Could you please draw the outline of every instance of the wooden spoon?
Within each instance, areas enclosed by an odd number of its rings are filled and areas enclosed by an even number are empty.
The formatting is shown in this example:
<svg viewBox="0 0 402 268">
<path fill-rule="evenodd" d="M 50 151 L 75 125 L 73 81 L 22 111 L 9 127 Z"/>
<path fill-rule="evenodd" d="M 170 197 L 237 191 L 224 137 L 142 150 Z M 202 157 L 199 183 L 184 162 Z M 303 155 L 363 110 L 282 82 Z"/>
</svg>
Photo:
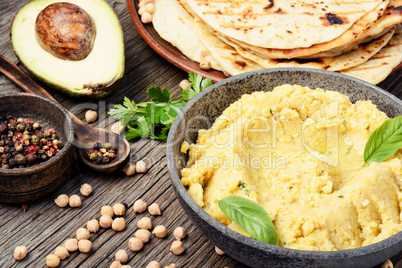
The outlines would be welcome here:
<svg viewBox="0 0 402 268">
<path fill-rule="evenodd" d="M 121 137 L 117 134 L 108 130 L 90 127 L 79 119 L 73 114 L 67 110 L 71 116 L 74 124 L 75 138 L 74 144 L 78 149 L 79 155 L 84 164 L 88 166 L 95 171 L 107 174 L 111 173 L 123 167 L 127 161 L 130 151 L 130 146 L 127 140 Z M 0 54 L 0 71 L 25 91 L 31 93 L 43 96 L 53 100 L 57 102 L 49 93 L 35 82 L 14 64 L 2 56 Z M 85 158 L 86 151 L 92 147 L 96 142 L 100 142 L 102 144 L 109 142 L 113 147 L 117 148 L 116 158 L 107 164 L 96 164 Z"/>
</svg>

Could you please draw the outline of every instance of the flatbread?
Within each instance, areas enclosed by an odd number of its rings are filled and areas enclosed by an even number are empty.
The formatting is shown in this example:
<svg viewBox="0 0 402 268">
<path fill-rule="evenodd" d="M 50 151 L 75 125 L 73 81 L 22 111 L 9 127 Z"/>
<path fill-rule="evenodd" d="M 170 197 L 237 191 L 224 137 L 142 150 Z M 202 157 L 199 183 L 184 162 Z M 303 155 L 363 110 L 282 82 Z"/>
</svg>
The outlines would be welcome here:
<svg viewBox="0 0 402 268">
<path fill-rule="evenodd" d="M 186 56 L 192 60 L 198 62 L 207 61 L 211 63 L 211 68 L 222 71 L 222 69 L 218 62 L 212 57 L 209 51 L 201 42 L 198 36 L 194 31 L 195 26 L 193 18 L 184 10 L 176 0 L 155 0 L 155 11 L 153 14 L 153 18 L 152 22 L 155 29 L 162 38 L 176 47 Z"/>
<path fill-rule="evenodd" d="M 332 1 L 300 0 L 255 0 L 251 1 L 239 0 L 224 1 L 218 0 L 188 0 L 189 5 L 202 20 L 213 29 L 228 37 L 256 47 L 286 49 L 309 47 L 313 45 L 330 41 L 340 36 L 361 18 L 381 4 L 383 0 L 354 0 Z M 378 14 L 371 19 L 376 20 Z"/>
<path fill-rule="evenodd" d="M 329 42 L 314 45 L 308 48 L 282 49 L 271 49 L 253 46 L 243 42 L 223 36 L 219 32 L 215 33 L 220 37 L 228 39 L 228 40 L 261 57 L 268 58 L 299 58 L 315 54 L 314 57 L 321 56 L 326 56 L 325 53 L 332 52 L 327 56 L 334 56 L 334 52 L 344 52 L 355 48 L 360 44 L 385 33 L 384 30 L 388 29 L 402 22 L 402 0 L 389 0 L 389 6 L 385 8 L 384 15 L 376 21 L 372 21 L 374 17 L 378 17 L 378 13 L 383 6 L 386 6 L 385 2 L 380 5 L 382 7 L 376 12 L 371 12 L 366 15 L 343 34 L 337 38 Z"/>
<path fill-rule="evenodd" d="M 395 32 L 389 43 L 376 54 L 364 63 L 358 66 L 348 69 L 339 72 L 341 73 L 355 77 L 363 80 L 373 84 L 377 84 L 384 80 L 392 71 L 392 70 L 402 62 L 402 26 L 398 25 L 395 30 Z"/>
<path fill-rule="evenodd" d="M 320 69 L 331 71 L 337 71 L 347 69 L 361 64 L 365 62 L 389 42 L 394 32 L 394 28 L 379 38 L 367 43 L 359 45 L 357 49 L 335 57 L 321 57 L 310 59 L 267 59 L 259 57 L 240 47 L 232 43 L 229 44 L 236 49 L 238 53 L 244 57 L 254 61 L 265 68 L 286 67 L 304 67 Z"/>
</svg>

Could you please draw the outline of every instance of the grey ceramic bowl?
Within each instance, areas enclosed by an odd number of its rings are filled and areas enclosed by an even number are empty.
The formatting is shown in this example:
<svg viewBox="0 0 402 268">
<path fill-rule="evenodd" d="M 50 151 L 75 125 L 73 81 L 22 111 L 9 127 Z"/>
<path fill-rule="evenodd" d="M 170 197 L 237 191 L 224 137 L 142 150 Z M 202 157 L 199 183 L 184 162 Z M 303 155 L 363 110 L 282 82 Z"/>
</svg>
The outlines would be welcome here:
<svg viewBox="0 0 402 268">
<path fill-rule="evenodd" d="M 180 152 L 181 143 L 185 140 L 190 143 L 195 143 L 198 129 L 209 129 L 212 123 L 222 112 L 226 108 L 244 94 L 256 91 L 270 91 L 275 87 L 286 83 L 337 91 L 349 96 L 352 102 L 359 100 L 370 100 L 390 117 L 402 115 L 402 101 L 384 90 L 363 81 L 332 72 L 311 69 L 289 68 L 279 68 L 257 71 L 243 74 L 226 79 L 210 87 L 195 97 L 183 108 L 181 113 L 175 120 L 169 133 L 167 148 L 167 161 L 170 177 L 178 198 L 187 215 L 197 227 L 210 241 L 236 260 L 253 267 L 372 267 L 395 255 L 402 250 L 402 232 L 380 242 L 367 246 L 349 250 L 320 252 L 289 249 L 264 243 L 242 235 L 231 230 L 208 215 L 190 196 L 180 181 L 180 170 L 185 164 L 187 160 L 187 155 Z M 205 116 L 209 122 L 200 119 Z"/>
</svg>

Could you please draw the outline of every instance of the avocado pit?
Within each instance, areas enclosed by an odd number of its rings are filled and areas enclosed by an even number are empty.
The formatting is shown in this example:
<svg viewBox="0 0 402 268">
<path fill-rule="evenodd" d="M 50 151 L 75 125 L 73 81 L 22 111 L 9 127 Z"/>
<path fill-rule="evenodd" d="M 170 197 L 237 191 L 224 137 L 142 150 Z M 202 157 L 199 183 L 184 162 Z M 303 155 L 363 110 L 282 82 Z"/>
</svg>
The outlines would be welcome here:
<svg viewBox="0 0 402 268">
<path fill-rule="evenodd" d="M 63 2 L 57 2 L 49 5 L 38 14 L 35 24 L 36 35 L 38 42 L 42 48 L 54 56 L 66 60 L 78 61 L 87 57 L 91 51 L 93 46 L 96 34 L 96 28 L 91 18 L 85 10 L 74 4 Z"/>
</svg>

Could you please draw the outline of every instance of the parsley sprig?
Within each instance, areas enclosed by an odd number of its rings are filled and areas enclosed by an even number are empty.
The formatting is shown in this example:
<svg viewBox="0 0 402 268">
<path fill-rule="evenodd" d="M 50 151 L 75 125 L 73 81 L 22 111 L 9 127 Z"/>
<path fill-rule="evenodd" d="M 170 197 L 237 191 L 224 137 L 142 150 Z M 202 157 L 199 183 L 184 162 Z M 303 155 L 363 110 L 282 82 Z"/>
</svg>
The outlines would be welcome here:
<svg viewBox="0 0 402 268">
<path fill-rule="evenodd" d="M 114 109 L 110 109 L 108 113 L 118 120 L 121 120 L 122 125 L 127 127 L 128 130 L 125 136 L 127 140 L 130 140 L 138 138 L 150 138 L 156 140 L 166 141 L 169 130 L 174 120 L 180 111 L 185 105 L 186 101 L 190 100 L 206 88 L 213 84 L 211 79 L 209 78 L 204 79 L 200 74 L 193 73 L 189 73 L 190 88 L 189 87 L 181 91 L 181 98 L 170 100 L 171 93 L 168 89 L 157 86 L 154 86 L 147 89 L 147 93 L 152 102 L 146 102 L 136 103 L 127 97 L 124 98 L 123 104 L 118 104 L 114 105 Z"/>
</svg>

